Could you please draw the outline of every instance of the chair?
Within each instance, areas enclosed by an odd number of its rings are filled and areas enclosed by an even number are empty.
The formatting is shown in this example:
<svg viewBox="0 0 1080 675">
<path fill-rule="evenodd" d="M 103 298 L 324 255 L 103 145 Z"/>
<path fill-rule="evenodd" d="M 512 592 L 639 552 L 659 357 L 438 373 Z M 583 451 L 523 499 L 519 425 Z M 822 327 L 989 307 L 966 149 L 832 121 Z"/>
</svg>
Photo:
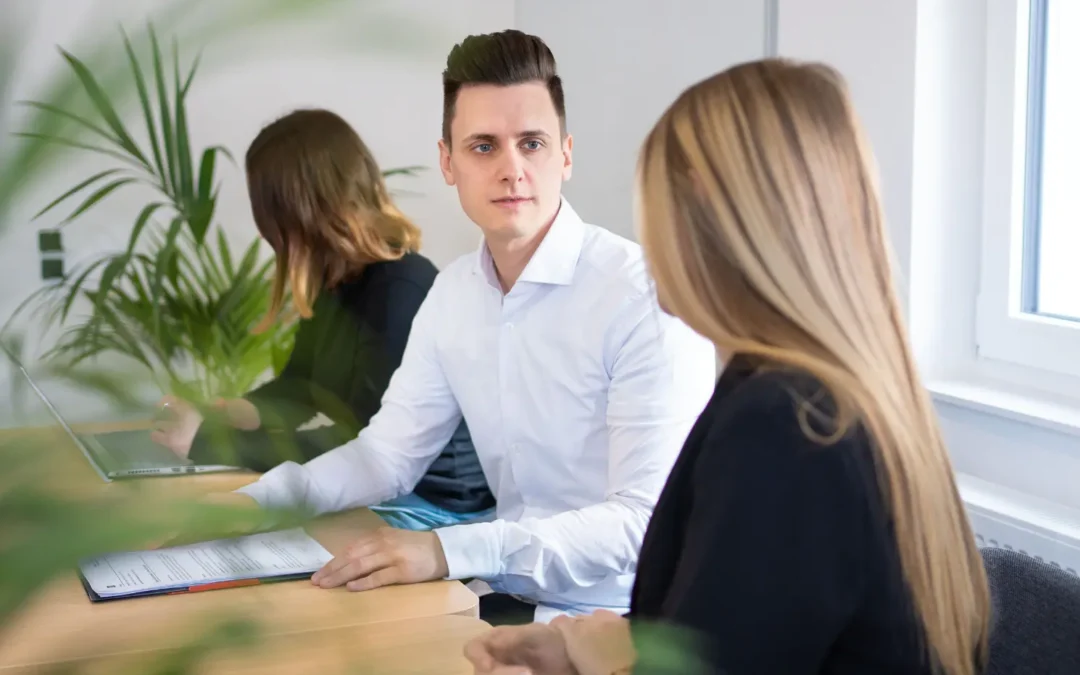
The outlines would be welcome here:
<svg viewBox="0 0 1080 675">
<path fill-rule="evenodd" d="M 981 553 L 988 577 L 993 607 L 989 662 L 985 675 L 1080 675 L 1080 580 L 1069 573 L 1019 552 L 996 548 L 982 548 Z"/>
</svg>

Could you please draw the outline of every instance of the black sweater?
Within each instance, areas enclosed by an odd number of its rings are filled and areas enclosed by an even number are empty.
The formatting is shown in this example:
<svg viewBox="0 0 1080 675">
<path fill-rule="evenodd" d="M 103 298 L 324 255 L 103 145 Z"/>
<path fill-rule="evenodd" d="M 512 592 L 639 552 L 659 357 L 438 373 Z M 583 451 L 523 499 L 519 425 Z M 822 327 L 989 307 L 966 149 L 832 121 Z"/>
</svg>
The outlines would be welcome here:
<svg viewBox="0 0 1080 675">
<path fill-rule="evenodd" d="M 762 369 L 741 355 L 730 362 L 679 456 L 656 507 L 643 542 L 631 604 L 631 619 L 638 631 L 648 622 L 691 629 L 713 672 L 735 675 L 863 674 L 887 675 L 931 673 L 920 644 L 921 634 L 902 576 L 897 549 L 876 475 L 874 452 L 860 426 L 831 446 L 810 439 L 800 426 L 797 405 L 808 400 L 828 413 L 830 404 L 819 383 L 805 375 Z"/>
<path fill-rule="evenodd" d="M 305 462 L 354 438 L 378 410 L 391 376 L 400 364 L 414 317 L 434 281 L 438 270 L 427 258 L 411 253 L 400 260 L 367 265 L 361 275 L 319 295 L 313 308 L 313 318 L 300 321 L 292 354 L 280 375 L 246 395 L 259 411 L 261 428 L 254 431 L 237 431 L 206 420 L 196 437 L 189 456 L 196 463 L 225 463 L 265 471 L 286 460 Z M 453 438 L 416 487 L 414 493 L 441 507 L 465 514 L 495 505 L 475 452 L 467 427 L 462 421 Z M 297 428 L 311 420 L 320 412 L 334 423 L 330 426 L 297 432 Z"/>
</svg>

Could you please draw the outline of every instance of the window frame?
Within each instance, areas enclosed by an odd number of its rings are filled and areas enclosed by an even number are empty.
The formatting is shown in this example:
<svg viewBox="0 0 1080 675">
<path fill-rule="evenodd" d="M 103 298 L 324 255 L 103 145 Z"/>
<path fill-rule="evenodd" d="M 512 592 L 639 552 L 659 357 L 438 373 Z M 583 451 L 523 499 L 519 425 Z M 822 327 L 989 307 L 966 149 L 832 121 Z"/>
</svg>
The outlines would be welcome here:
<svg viewBox="0 0 1080 675">
<path fill-rule="evenodd" d="M 1080 321 L 1034 313 L 1038 292 L 1038 227 L 1028 227 L 1040 217 L 1037 189 L 1041 178 L 1043 87 L 1045 73 L 1046 11 L 1049 0 L 991 0 L 987 6 L 986 89 L 984 148 L 982 261 L 976 312 L 976 352 L 980 361 L 991 361 L 1080 378 Z M 1042 46 L 1030 60 L 1031 46 Z M 1035 95 L 1029 94 L 1029 83 L 1035 83 Z"/>
</svg>

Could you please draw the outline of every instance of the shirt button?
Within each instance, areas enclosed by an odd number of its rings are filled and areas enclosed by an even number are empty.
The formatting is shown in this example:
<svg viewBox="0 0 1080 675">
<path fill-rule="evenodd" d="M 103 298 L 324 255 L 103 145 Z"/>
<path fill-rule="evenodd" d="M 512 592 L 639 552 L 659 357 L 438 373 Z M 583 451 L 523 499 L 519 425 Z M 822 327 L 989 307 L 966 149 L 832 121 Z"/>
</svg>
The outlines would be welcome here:
<svg viewBox="0 0 1080 675">
<path fill-rule="evenodd" d="M 509 330 L 513 330 L 514 329 L 514 325 L 512 322 L 508 322 L 506 325 Z"/>
</svg>

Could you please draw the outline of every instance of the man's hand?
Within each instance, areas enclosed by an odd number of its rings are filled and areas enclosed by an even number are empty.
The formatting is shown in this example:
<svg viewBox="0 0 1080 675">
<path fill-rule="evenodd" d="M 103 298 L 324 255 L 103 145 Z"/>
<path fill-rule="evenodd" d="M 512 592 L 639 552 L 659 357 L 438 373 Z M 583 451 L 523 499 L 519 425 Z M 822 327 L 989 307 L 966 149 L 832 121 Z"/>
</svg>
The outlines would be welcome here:
<svg viewBox="0 0 1080 675">
<path fill-rule="evenodd" d="M 391 528 L 381 528 L 362 537 L 349 546 L 342 554 L 329 562 L 312 577 L 312 583 L 323 588 L 332 588 L 344 585 L 351 591 L 363 591 L 394 584 L 416 583 L 445 578 L 448 574 L 447 562 L 438 536 L 432 531 L 420 532 Z"/>
<path fill-rule="evenodd" d="M 477 675 L 496 675 L 526 673 L 533 675 L 577 675 L 577 671 L 569 658 L 562 633 L 552 625 L 534 623 L 525 625 L 498 627 L 470 641 L 465 648 L 465 656 L 473 665 Z"/>
</svg>

